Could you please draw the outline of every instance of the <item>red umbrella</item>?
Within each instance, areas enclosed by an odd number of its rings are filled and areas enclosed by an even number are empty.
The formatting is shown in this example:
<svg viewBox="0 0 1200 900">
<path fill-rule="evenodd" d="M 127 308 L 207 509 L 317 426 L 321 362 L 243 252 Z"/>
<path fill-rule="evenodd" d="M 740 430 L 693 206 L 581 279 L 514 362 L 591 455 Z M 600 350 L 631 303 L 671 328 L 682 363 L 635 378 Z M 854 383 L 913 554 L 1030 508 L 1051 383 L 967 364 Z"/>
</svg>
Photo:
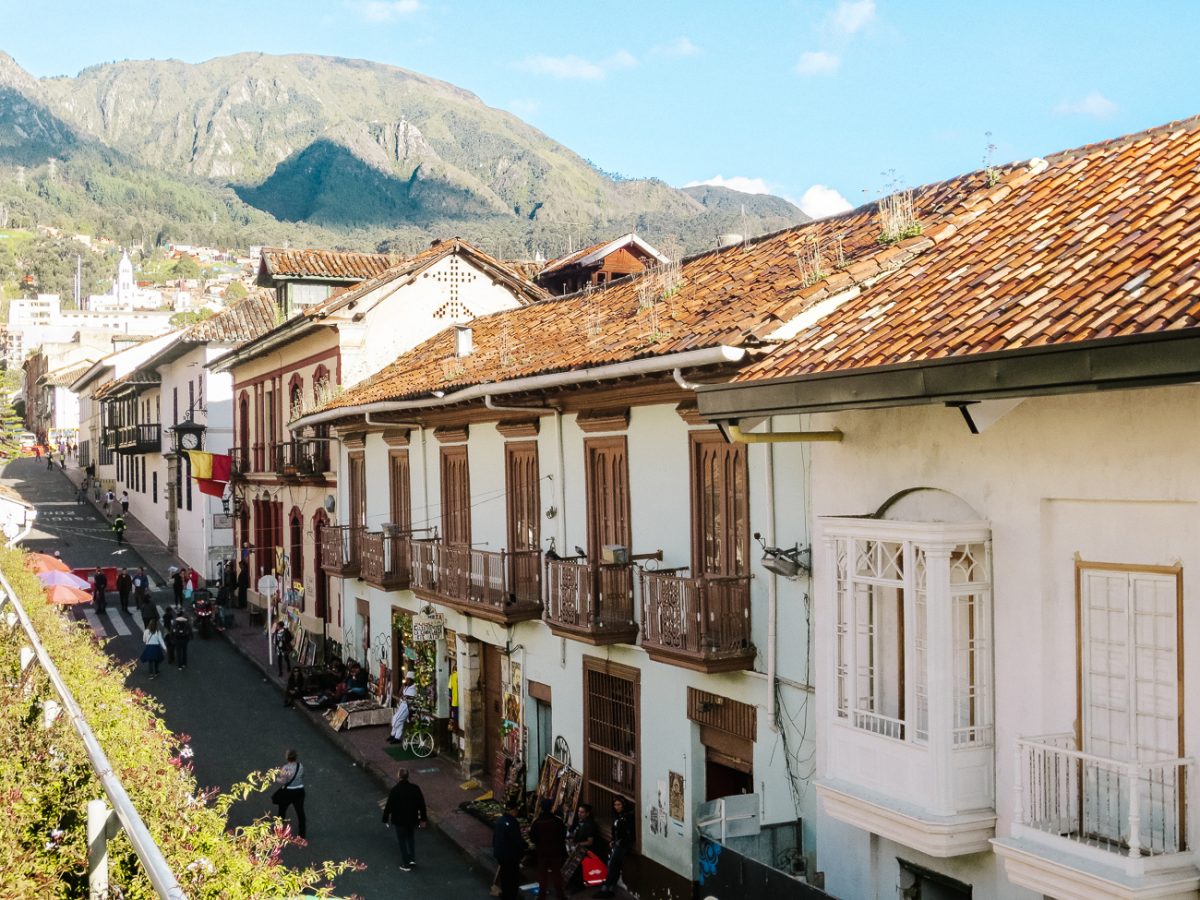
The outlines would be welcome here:
<svg viewBox="0 0 1200 900">
<path fill-rule="evenodd" d="M 75 605 L 90 602 L 93 596 L 89 593 L 66 585 L 55 585 L 46 589 L 47 599 L 51 604 L 66 605 Z"/>
<path fill-rule="evenodd" d="M 40 553 L 31 553 L 26 555 L 25 566 L 33 572 L 54 571 L 70 572 L 70 568 L 62 560 L 46 554 Z"/>
</svg>

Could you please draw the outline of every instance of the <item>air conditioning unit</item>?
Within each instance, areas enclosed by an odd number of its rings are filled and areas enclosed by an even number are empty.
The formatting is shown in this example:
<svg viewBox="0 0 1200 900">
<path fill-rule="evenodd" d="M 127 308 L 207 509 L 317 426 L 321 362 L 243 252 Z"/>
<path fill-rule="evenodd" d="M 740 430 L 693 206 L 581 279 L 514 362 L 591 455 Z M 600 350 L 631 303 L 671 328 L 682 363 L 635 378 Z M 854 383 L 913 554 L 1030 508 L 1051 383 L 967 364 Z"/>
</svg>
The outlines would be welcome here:
<svg viewBox="0 0 1200 900">
<path fill-rule="evenodd" d="M 601 558 L 603 563 L 610 564 L 623 565 L 629 563 L 629 553 L 628 548 L 622 545 L 617 545 L 607 544 L 602 546 L 601 553 Z"/>
</svg>

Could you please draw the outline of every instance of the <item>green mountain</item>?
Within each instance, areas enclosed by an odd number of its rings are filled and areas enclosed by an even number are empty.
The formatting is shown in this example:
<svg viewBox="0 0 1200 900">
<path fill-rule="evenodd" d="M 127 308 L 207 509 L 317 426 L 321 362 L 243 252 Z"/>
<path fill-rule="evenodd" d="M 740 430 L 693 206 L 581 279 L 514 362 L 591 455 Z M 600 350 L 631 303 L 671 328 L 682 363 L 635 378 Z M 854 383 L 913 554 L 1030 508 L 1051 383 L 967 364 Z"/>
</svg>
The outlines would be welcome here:
<svg viewBox="0 0 1200 900">
<path fill-rule="evenodd" d="M 89 67 L 73 78 L 34 79 L 0 52 L 0 201 L 23 215 L 116 220 L 128 227 L 168 229 L 175 240 L 237 235 L 242 243 L 289 240 L 342 246 L 421 245 L 429 236 L 462 235 L 506 256 L 541 251 L 552 257 L 566 247 L 635 228 L 649 239 L 693 250 L 709 247 L 721 231 L 763 232 L 807 220 L 801 211 L 779 198 L 743 195 L 723 189 L 677 190 L 658 180 L 613 178 L 526 123 L 455 86 L 398 68 L 363 61 L 313 56 L 236 55 L 192 65 L 176 61 L 131 61 Z M 17 182 L 39 181 L 31 196 L 11 196 Z"/>
</svg>

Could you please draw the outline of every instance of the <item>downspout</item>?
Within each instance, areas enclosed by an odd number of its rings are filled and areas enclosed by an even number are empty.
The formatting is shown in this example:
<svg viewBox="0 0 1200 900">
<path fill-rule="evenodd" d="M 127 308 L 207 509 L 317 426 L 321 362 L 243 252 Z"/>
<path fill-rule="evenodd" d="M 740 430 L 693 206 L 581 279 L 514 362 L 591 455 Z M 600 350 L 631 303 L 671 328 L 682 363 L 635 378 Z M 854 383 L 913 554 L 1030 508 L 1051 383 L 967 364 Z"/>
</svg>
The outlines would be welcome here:
<svg viewBox="0 0 1200 900">
<path fill-rule="evenodd" d="M 737 424 L 728 423 L 723 426 L 731 442 L 751 444 L 760 443 L 815 442 L 840 442 L 843 438 L 843 433 L 837 429 L 826 431 L 770 432 L 764 434 L 743 432 Z"/>
</svg>

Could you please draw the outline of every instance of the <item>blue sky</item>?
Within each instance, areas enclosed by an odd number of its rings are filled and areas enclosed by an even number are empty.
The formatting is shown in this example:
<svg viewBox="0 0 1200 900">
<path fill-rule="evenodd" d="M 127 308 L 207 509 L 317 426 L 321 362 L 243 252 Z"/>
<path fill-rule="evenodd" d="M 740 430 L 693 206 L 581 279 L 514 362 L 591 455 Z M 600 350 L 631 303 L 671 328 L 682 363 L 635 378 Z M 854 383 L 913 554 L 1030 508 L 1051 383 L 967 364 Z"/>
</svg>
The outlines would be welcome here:
<svg viewBox="0 0 1200 900">
<path fill-rule="evenodd" d="M 620 5 L 573 2 L 543 3 L 458 0 L 293 0 L 287 3 L 222 0 L 28 3 L 0 0 L 0 47 L 36 76 L 72 74 L 91 64 L 121 59 L 176 58 L 191 62 L 242 51 L 314 53 L 371 59 L 421 72 L 471 90 L 490 105 L 510 110 L 606 170 L 633 176 L 657 176 L 676 186 L 721 177 L 732 186 L 777 192 L 818 213 L 876 198 L 894 186 L 920 184 L 979 167 L 991 142 L 995 162 L 1028 158 L 1200 113 L 1200 10 L 1195 0 L 1155 0 L 1148 2 L 1026 0 L 781 0 L 719 5 L 701 0 Z"/>
</svg>

